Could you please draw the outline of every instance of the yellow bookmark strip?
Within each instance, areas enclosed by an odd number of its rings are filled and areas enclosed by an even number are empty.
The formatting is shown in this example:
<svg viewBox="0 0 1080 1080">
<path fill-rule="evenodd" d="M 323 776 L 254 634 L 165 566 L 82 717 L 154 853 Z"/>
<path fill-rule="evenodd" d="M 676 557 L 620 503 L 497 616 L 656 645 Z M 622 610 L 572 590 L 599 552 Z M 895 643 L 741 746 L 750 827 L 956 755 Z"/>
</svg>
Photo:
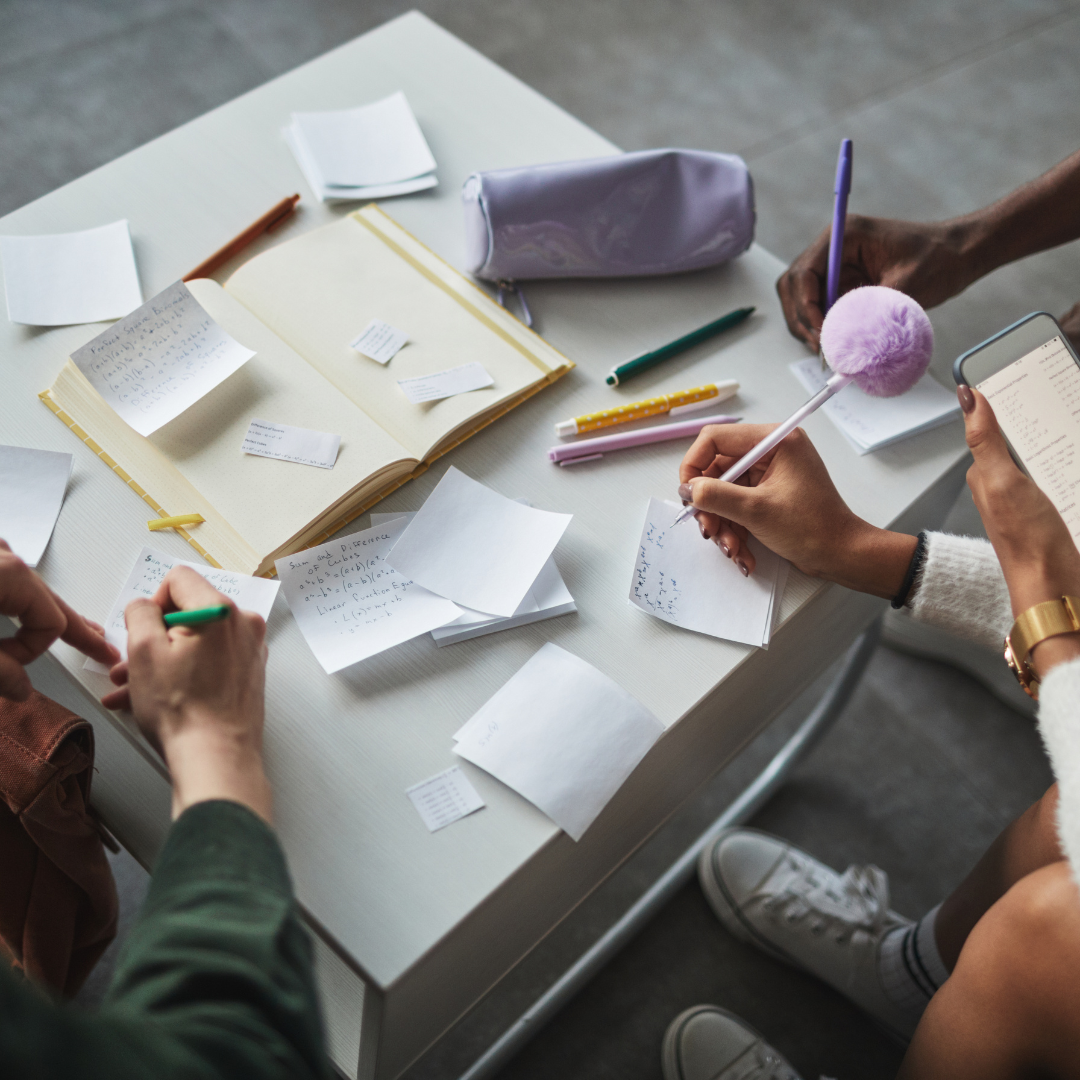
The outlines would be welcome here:
<svg viewBox="0 0 1080 1080">
<path fill-rule="evenodd" d="M 206 520 L 202 515 L 196 513 L 162 518 L 148 521 L 148 527 L 150 531 L 157 531 L 202 523 Z"/>
</svg>

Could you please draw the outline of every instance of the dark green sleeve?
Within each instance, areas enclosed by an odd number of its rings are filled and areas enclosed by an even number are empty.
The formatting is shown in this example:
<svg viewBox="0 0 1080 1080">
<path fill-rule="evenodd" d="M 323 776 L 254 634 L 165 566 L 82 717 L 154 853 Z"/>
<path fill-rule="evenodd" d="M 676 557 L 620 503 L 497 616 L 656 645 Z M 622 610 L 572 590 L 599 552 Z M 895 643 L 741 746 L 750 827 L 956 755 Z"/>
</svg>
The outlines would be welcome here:
<svg viewBox="0 0 1080 1080">
<path fill-rule="evenodd" d="M 127 942 L 106 1001 L 96 1016 L 50 1005 L 9 977 L 0 981 L 0 1054 L 5 1076 L 46 1080 L 173 1080 L 180 1077 L 212 1080 L 305 1080 L 330 1076 L 323 1052 L 309 938 L 300 923 L 282 852 L 271 830 L 256 815 L 235 803 L 211 802 L 194 805 L 175 822 L 156 867 L 143 911 Z"/>
</svg>

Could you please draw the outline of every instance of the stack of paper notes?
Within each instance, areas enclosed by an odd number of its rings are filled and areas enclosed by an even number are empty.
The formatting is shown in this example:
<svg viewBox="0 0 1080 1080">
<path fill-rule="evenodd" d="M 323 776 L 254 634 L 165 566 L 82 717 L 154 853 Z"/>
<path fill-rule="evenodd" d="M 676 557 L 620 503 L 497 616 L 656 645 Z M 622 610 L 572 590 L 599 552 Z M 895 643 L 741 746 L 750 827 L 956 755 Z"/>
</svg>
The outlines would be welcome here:
<svg viewBox="0 0 1080 1080">
<path fill-rule="evenodd" d="M 275 565 L 290 607 L 315 657 L 329 674 L 425 633 L 446 630 L 446 637 L 457 641 L 573 610 L 573 602 L 552 562 L 552 554 L 571 516 L 542 511 L 504 497 L 451 467 L 418 512 L 404 515 L 373 515 L 374 527 L 278 560 Z"/>
<path fill-rule="evenodd" d="M 788 575 L 789 564 L 751 537 L 748 544 L 756 559 L 755 571 L 745 578 L 733 561 L 724 556 L 713 541 L 703 538 L 695 521 L 690 520 L 671 527 L 682 506 L 653 498 L 650 502 L 640 540 L 629 595 L 631 604 L 668 623 L 712 636 L 760 647 L 768 646 Z"/>
<path fill-rule="evenodd" d="M 0 238 L 0 260 L 3 266 L 5 294 L 9 319 L 14 323 L 42 326 L 70 325 L 121 318 L 140 306 L 142 298 L 127 220 L 121 220 L 110 224 L 74 233 L 28 236 L 7 236 Z"/>
<path fill-rule="evenodd" d="M 467 610 L 452 622 L 431 631 L 432 637 L 440 647 L 503 630 L 555 617 L 577 611 L 576 604 L 565 584 L 553 558 L 549 558 L 512 616 L 506 617 L 488 615 L 482 612 Z M 405 516 L 411 522 L 416 513 L 401 515 L 389 513 L 371 513 L 372 526 L 381 525 Z M 528 506 L 525 500 L 514 500 Z"/>
<path fill-rule="evenodd" d="M 400 91 L 380 101 L 356 108 L 334 111 L 292 113 L 292 123 L 283 131 L 283 135 L 309 185 L 320 200 L 326 202 L 382 198 L 420 191 L 436 186 L 435 161 L 404 93 Z"/>
<path fill-rule="evenodd" d="M 64 499 L 73 464 L 72 454 L 10 446 L 0 446 L 0 537 L 30 567 L 37 566 L 50 539 Z"/>
<path fill-rule="evenodd" d="M 253 611 L 267 620 L 279 588 L 279 582 L 245 575 L 205 565 L 184 561 L 145 546 L 140 553 L 109 614 L 104 623 L 106 640 L 116 646 L 125 660 L 127 655 L 127 630 L 124 612 L 128 604 L 139 598 L 153 598 L 168 572 L 176 566 L 187 566 L 201 575 L 216 589 L 229 598 L 242 610 Z M 109 670 L 97 661 L 88 659 L 84 664 L 85 668 L 103 673 Z"/>
<path fill-rule="evenodd" d="M 929 375 L 924 375 L 909 391 L 896 397 L 883 398 L 870 395 L 854 384 L 850 384 L 823 405 L 822 410 L 861 456 L 919 433 L 943 425 L 961 414 L 957 398 Z M 788 365 L 808 394 L 815 394 L 825 385 L 830 372 L 822 370 L 820 359 L 809 357 Z"/>
<path fill-rule="evenodd" d="M 535 805 L 575 840 L 579 840 L 663 732 L 661 721 L 616 683 L 582 659 L 548 642 L 455 734 L 455 753 L 480 767 Z"/>
</svg>

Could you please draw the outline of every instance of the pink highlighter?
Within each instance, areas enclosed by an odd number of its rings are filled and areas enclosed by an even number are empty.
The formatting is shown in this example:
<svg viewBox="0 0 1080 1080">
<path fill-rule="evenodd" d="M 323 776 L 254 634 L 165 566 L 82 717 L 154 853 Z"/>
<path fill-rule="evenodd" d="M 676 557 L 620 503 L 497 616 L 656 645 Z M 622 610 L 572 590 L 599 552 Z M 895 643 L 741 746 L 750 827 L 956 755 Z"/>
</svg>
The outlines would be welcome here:
<svg viewBox="0 0 1080 1080">
<path fill-rule="evenodd" d="M 548 452 L 549 459 L 562 467 L 599 459 L 606 452 L 630 448 L 668 440 L 697 435 L 705 426 L 738 422 L 742 418 L 728 415 L 716 415 L 672 424 L 660 425 L 634 431 L 593 438 L 553 447 Z"/>
</svg>

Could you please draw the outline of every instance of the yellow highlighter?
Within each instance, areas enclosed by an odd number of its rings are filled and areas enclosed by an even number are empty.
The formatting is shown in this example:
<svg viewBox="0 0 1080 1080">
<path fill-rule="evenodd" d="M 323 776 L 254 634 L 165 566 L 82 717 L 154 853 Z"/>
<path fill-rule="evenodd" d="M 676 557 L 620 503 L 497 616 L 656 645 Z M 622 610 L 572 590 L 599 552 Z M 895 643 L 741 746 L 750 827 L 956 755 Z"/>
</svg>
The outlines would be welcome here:
<svg viewBox="0 0 1080 1080">
<path fill-rule="evenodd" d="M 740 384 L 734 380 L 729 380 L 626 404 L 581 416 L 554 424 L 556 433 L 560 437 L 570 436 L 625 423 L 664 413 L 675 416 L 705 408 L 736 395 Z"/>
</svg>

